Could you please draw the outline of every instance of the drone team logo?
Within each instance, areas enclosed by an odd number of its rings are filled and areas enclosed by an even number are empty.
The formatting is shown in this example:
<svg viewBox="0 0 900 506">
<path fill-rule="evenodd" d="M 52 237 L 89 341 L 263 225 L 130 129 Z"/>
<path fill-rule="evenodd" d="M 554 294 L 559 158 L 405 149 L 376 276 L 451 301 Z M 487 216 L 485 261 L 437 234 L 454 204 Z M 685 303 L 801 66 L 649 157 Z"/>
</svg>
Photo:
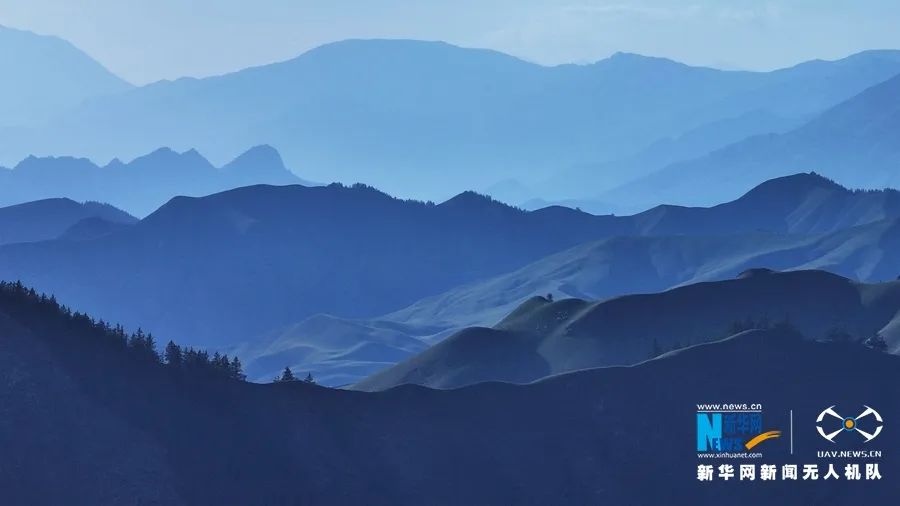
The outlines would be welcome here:
<svg viewBox="0 0 900 506">
<path fill-rule="evenodd" d="M 841 434 L 852 432 L 856 432 L 864 438 L 866 443 L 876 438 L 881 432 L 883 428 L 883 419 L 877 410 L 863 404 L 864 410 L 858 415 L 849 417 L 836 413 L 834 404 L 822 411 L 816 419 L 816 428 L 821 437 L 835 444 L 835 439 Z"/>
</svg>

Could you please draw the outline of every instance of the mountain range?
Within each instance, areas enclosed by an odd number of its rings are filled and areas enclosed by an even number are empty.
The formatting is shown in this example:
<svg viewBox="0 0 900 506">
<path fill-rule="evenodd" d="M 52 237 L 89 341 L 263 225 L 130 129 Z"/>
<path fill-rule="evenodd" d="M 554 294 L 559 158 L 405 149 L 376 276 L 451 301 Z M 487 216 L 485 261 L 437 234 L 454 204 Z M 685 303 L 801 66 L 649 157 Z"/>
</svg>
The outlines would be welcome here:
<svg viewBox="0 0 900 506">
<path fill-rule="evenodd" d="M 729 279 L 750 268 L 768 266 L 777 269 L 827 269 L 857 279 L 876 282 L 895 279 L 900 272 L 900 264 L 894 260 L 900 245 L 897 241 L 898 193 L 893 191 L 869 192 L 851 191 L 815 174 L 800 174 L 765 182 L 736 201 L 709 208 L 661 206 L 631 217 L 608 217 L 611 235 L 542 258 L 520 268 L 457 286 L 377 318 L 349 320 L 338 315 L 320 315 L 285 327 L 274 333 L 254 337 L 237 348 L 252 378 L 269 378 L 285 363 L 300 370 L 313 370 L 326 384 L 349 384 L 414 354 L 467 326 L 492 326 L 534 295 L 600 300 L 624 294 L 654 292 L 692 283 Z M 336 343 L 358 343 L 351 347 L 323 345 L 325 341 Z"/>
<path fill-rule="evenodd" d="M 737 72 L 687 66 L 670 60 L 620 53 L 590 65 L 539 66 L 493 51 L 461 48 L 442 43 L 401 40 L 349 40 L 322 46 L 287 61 L 209 78 L 164 81 L 93 99 L 34 128 L 7 132 L 0 141 L 0 162 L 12 163 L 30 154 L 85 156 L 95 160 L 136 157 L 160 146 L 200 150 L 217 163 L 225 163 L 249 145 L 270 144 L 281 150 L 290 166 L 303 167 L 306 175 L 315 180 L 371 183 L 393 194 L 443 200 L 455 193 L 527 174 L 533 183 L 558 177 L 579 189 L 589 186 L 598 192 L 658 168 L 648 162 L 672 162 L 704 153 L 752 135 L 784 131 L 900 72 L 900 58 L 895 51 L 869 51 L 831 62 L 815 61 L 772 72 Z M 661 153 L 622 168 L 596 164 L 627 159 L 647 148 Z M 566 177 L 565 168 L 585 165 L 591 169 Z M 659 148 L 672 140 L 681 147 Z M 789 173 L 816 167 L 789 167 Z"/>
<path fill-rule="evenodd" d="M 785 132 L 754 136 L 725 146 L 693 159 L 670 164 L 657 171 L 595 196 L 598 200 L 620 203 L 626 201 L 637 207 L 656 202 L 688 203 L 703 205 L 738 195 L 761 178 L 772 178 L 788 172 L 812 169 L 849 186 L 861 188 L 897 187 L 900 183 L 897 173 L 900 162 L 897 134 L 900 114 L 896 105 L 900 99 L 900 75 L 877 85 L 829 109 L 803 125 Z M 704 194 L 710 185 L 718 190 L 714 195 Z"/>
<path fill-rule="evenodd" d="M 105 201 L 139 216 L 145 216 L 176 196 L 202 196 L 229 189 L 256 184 L 313 184 L 299 178 L 286 168 L 279 153 L 271 146 L 261 145 L 252 148 L 220 168 L 215 167 L 194 149 L 179 153 L 167 148 L 161 148 L 126 163 L 116 159 L 101 167 L 86 159 L 69 157 L 28 157 L 11 169 L 0 168 L 0 205 L 16 204 L 46 198 L 65 197 L 80 201 Z"/>
<path fill-rule="evenodd" d="M 198 198 L 176 197 L 132 227 L 91 240 L 13 244 L 0 247 L 0 279 L 19 279 L 128 325 L 151 327 L 190 344 L 228 345 L 321 312 L 347 317 L 372 317 L 456 286 L 514 269 L 554 252 L 617 232 L 616 220 L 557 207 L 528 213 L 467 192 L 438 205 L 397 199 L 366 186 L 345 187 L 335 184 L 322 187 L 254 185 Z"/>
<path fill-rule="evenodd" d="M 8 134 L 4 129 L 14 127 L 35 127 L 89 100 L 131 89 L 131 85 L 114 75 L 90 57 L 69 43 L 56 37 L 36 35 L 30 32 L 0 26 L 0 72 L 4 76 L 0 81 L 0 134 Z"/>
<path fill-rule="evenodd" d="M 897 191 L 851 191 L 815 174 L 800 174 L 765 182 L 736 201 L 708 208 L 661 206 L 633 216 L 596 216 L 557 206 L 528 213 L 470 192 L 439 204 L 400 200 L 365 186 L 249 186 L 200 198 L 176 197 L 135 225 L 117 228 L 84 224 L 58 240 L 0 246 L 0 279 L 21 280 L 132 327 L 152 328 L 189 344 L 239 350 L 253 379 L 268 378 L 286 364 L 314 372 L 327 384 L 347 384 L 408 358 L 463 327 L 493 325 L 518 305 L 536 295 L 600 299 L 628 293 L 657 291 L 688 283 L 726 279 L 752 267 L 767 266 L 778 270 L 820 268 L 865 281 L 893 280 L 900 272 Z"/>
<path fill-rule="evenodd" d="M 815 451 L 835 448 L 812 430 L 816 414 L 826 406 L 858 407 L 860 394 L 888 420 L 900 418 L 900 406 L 890 386 L 900 380 L 898 357 L 849 343 L 815 343 L 787 329 L 747 331 L 718 342 L 690 347 L 632 367 L 600 368 L 554 376 L 530 385 L 485 383 L 449 392 L 409 386 L 373 393 L 328 389 L 295 381 L 265 385 L 179 374 L 166 365 L 143 362 L 113 346 L 78 335 L 60 335 L 47 329 L 48 317 L 36 319 L 4 299 L 0 312 L 0 423 L 4 457 L 0 469 L 0 502 L 12 504 L 57 504 L 76 497 L 92 504 L 118 503 L 124 496 L 135 502 L 177 504 L 245 503 L 524 504 L 573 503 L 664 504 L 674 496 L 695 503 L 733 491 L 735 483 L 699 483 L 695 477 L 697 462 L 692 450 L 695 428 L 693 409 L 699 402 L 751 398 L 765 406 L 765 426 L 791 432 L 790 446 L 785 436 L 765 443 L 765 462 L 779 465 L 814 459 Z M 882 479 L 851 487 L 841 481 L 831 487 L 801 487 L 780 479 L 759 487 L 745 487 L 732 503 L 842 504 L 852 500 L 874 503 L 898 493 L 896 480 Z M 897 455 L 886 451 L 879 463 L 884 474 L 898 465 Z M 897 433 L 885 429 L 877 448 L 897 447 Z M 653 476 L 656 487 L 645 486 L 644 476 Z"/>
</svg>

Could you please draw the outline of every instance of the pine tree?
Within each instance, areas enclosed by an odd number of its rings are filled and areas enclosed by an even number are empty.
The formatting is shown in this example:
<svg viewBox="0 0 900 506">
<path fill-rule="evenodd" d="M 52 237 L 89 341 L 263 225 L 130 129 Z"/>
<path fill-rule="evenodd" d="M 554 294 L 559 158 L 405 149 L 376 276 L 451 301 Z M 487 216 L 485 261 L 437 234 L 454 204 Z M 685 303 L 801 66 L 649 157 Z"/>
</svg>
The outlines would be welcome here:
<svg viewBox="0 0 900 506">
<path fill-rule="evenodd" d="M 165 349 L 165 360 L 168 365 L 180 370 L 183 365 L 184 361 L 183 355 L 181 347 L 170 340 Z"/>
<path fill-rule="evenodd" d="M 140 327 L 133 333 L 132 333 L 128 340 L 128 346 L 133 349 L 137 350 L 143 347 L 145 337 L 143 332 Z M 75 318 L 80 318 L 80 314 L 76 312 L 75 314 Z"/>
<path fill-rule="evenodd" d="M 242 365 L 238 357 L 234 356 L 230 364 L 229 371 L 229 376 L 233 379 L 240 381 L 246 381 L 246 376 L 242 370 Z"/>
<path fill-rule="evenodd" d="M 294 375 L 290 368 L 286 366 L 283 371 L 281 376 L 278 381 L 296 381 L 297 379 Z"/>
<path fill-rule="evenodd" d="M 156 343 L 153 337 L 152 333 L 148 333 L 145 338 L 144 347 L 144 354 L 148 357 L 155 362 L 159 362 L 160 358 L 158 353 L 156 349 Z"/>
<path fill-rule="evenodd" d="M 316 383 L 310 371 L 304 380 L 305 383 L 310 384 L 314 384 Z"/>
</svg>

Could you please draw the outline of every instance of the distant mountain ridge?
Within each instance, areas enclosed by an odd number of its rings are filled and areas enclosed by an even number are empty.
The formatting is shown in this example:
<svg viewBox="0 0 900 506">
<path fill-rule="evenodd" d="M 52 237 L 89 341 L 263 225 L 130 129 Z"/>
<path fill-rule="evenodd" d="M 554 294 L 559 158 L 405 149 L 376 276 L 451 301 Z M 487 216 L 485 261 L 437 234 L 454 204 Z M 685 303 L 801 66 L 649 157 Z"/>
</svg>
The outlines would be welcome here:
<svg viewBox="0 0 900 506">
<path fill-rule="evenodd" d="M 161 148 L 126 163 L 115 159 L 101 168 L 89 160 L 70 157 L 48 158 L 27 157 L 11 169 L 0 168 L 0 204 L 15 204 L 44 198 L 67 197 L 76 200 L 91 200 L 107 202 L 140 216 L 148 214 L 177 195 L 201 196 L 233 188 L 255 184 L 311 184 L 294 175 L 284 164 L 278 152 L 270 146 L 261 145 L 252 148 L 219 169 L 215 167 L 194 149 L 179 154 L 168 148 Z"/>
<path fill-rule="evenodd" d="M 110 72 L 88 56 L 67 42 L 55 37 L 38 35 L 27 31 L 17 30 L 0 25 L 0 74 L 4 75 L 0 82 L 0 129 L 9 127 L 36 126 L 90 99 L 126 91 L 132 86 Z"/>
<path fill-rule="evenodd" d="M 219 164 L 238 155 L 234 147 L 269 143 L 281 151 L 290 166 L 303 167 L 307 176 L 315 180 L 366 181 L 394 194 L 442 200 L 467 188 L 484 188 L 500 180 L 527 174 L 539 182 L 564 167 L 619 160 L 658 142 L 717 124 L 720 140 L 682 151 L 697 154 L 749 135 L 781 130 L 786 121 L 804 120 L 900 72 L 900 60 L 895 52 L 866 52 L 833 62 L 813 62 L 769 73 L 733 72 L 688 66 L 668 60 L 621 53 L 591 65 L 538 66 L 494 51 L 461 48 L 438 42 L 392 40 L 350 40 L 325 45 L 287 61 L 216 77 L 160 82 L 90 102 L 39 130 L 12 132 L 0 139 L 0 161 L 11 163 L 29 154 L 73 154 L 99 160 L 137 156 L 163 144 L 178 150 L 197 148 Z M 600 177 L 581 181 L 599 189 Z"/>
<path fill-rule="evenodd" d="M 639 205 L 657 201 L 688 202 L 703 205 L 722 195 L 735 195 L 760 178 L 769 178 L 804 170 L 814 170 L 849 186 L 874 189 L 900 185 L 897 169 L 900 164 L 897 133 L 900 125 L 900 76 L 896 76 L 834 106 L 804 125 L 784 133 L 755 136 L 723 147 L 699 158 L 676 163 L 613 190 L 596 195 L 597 199 L 614 201 L 633 200 Z"/>
</svg>

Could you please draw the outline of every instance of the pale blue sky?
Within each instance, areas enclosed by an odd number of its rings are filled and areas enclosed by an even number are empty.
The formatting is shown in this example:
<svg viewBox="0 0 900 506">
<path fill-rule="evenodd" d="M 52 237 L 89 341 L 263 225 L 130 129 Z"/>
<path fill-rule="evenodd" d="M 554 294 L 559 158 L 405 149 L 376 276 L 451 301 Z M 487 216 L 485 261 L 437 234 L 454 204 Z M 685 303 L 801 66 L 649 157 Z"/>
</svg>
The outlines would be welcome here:
<svg viewBox="0 0 900 506">
<path fill-rule="evenodd" d="M 138 84 L 165 78 L 219 74 L 254 65 L 287 59 L 315 46 L 338 39 L 383 37 L 441 40 L 464 46 L 494 48 L 538 63 L 591 62 L 621 50 L 668 57 L 688 63 L 732 68 L 771 69 L 814 58 L 836 58 L 868 48 L 900 48 L 900 3 L 895 0 L 420 0 L 79 0 L 0 0 L 0 24 L 66 38 L 121 76 Z"/>
</svg>

